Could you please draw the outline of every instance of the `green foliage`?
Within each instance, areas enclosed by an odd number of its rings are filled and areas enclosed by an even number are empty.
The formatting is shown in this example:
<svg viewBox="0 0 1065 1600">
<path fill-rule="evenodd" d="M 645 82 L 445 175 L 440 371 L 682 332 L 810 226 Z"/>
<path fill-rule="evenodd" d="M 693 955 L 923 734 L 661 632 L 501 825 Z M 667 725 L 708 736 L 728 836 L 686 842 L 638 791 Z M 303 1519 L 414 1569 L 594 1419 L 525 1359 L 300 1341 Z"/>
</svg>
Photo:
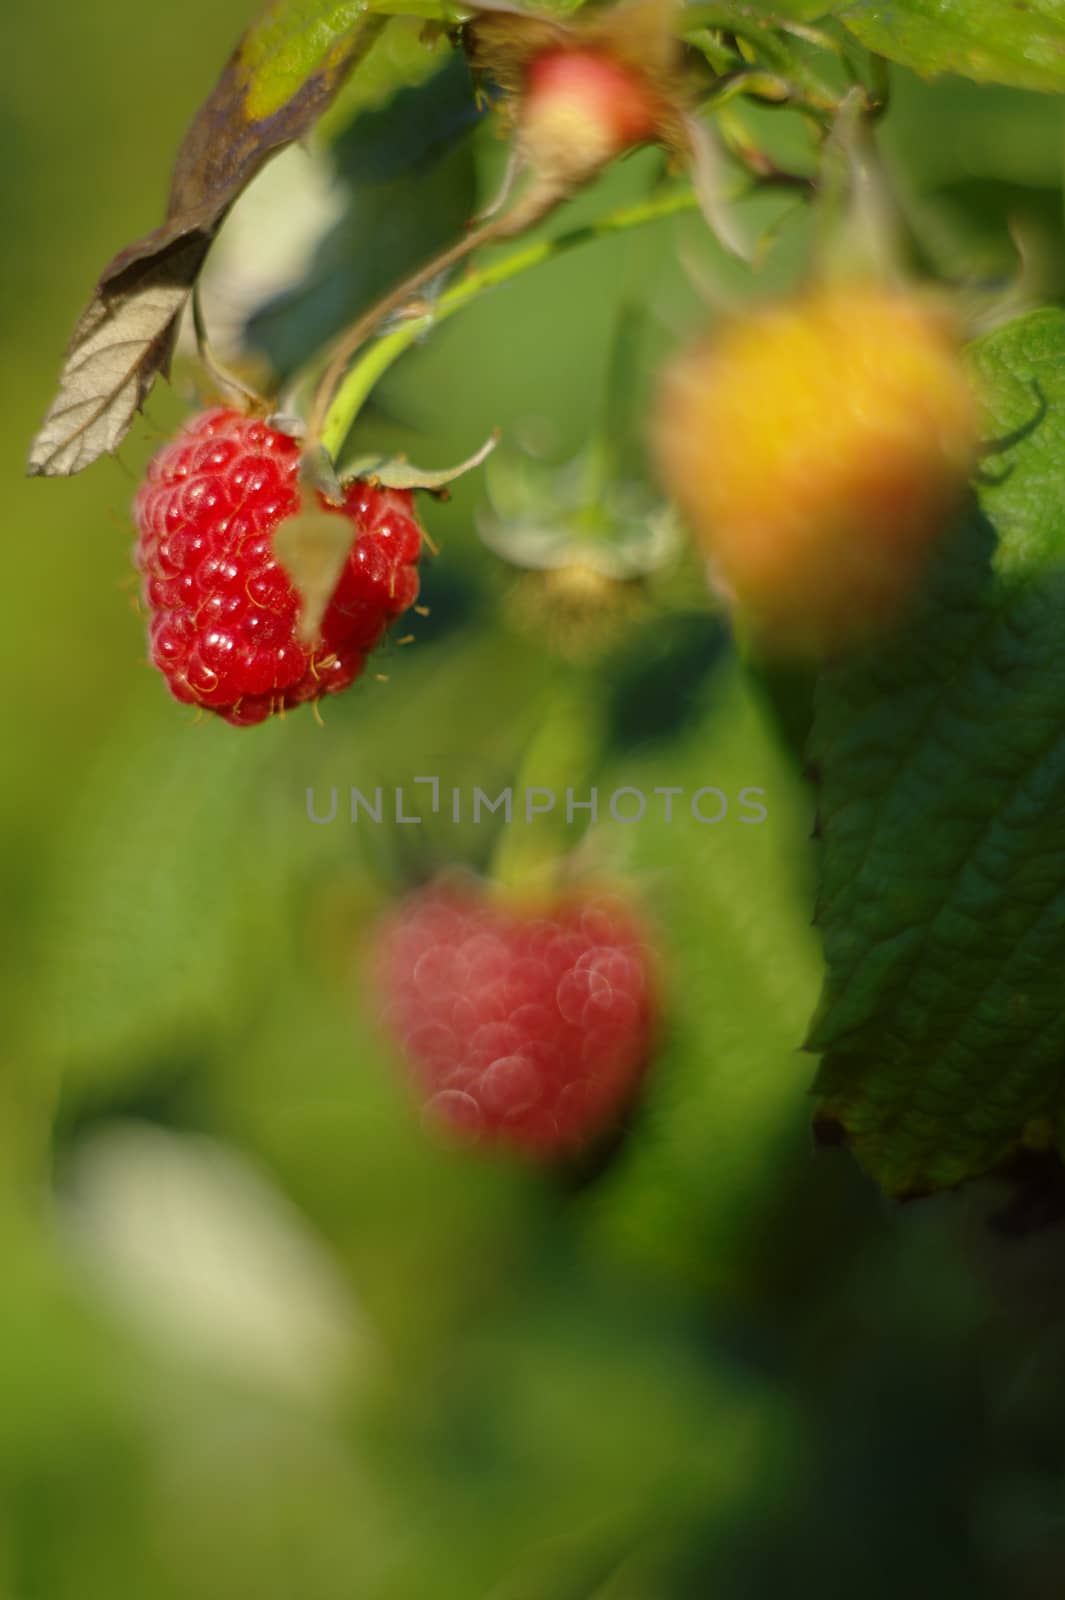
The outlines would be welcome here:
<svg viewBox="0 0 1065 1600">
<path fill-rule="evenodd" d="M 685 14 L 685 26 L 701 26 L 742 33 L 751 25 L 798 22 L 809 23 L 825 17 L 839 7 L 833 5 L 830 0 L 744 0 L 738 4 L 728 0 L 710 0 L 710 3 L 692 5 Z"/>
<path fill-rule="evenodd" d="M 1014 1315 L 1040 1330 L 1060 1314 L 1060 1232 L 1008 1238 L 1030 1215 L 978 1183 L 927 1206 L 889 1209 L 846 1157 L 815 1155 L 809 1140 L 811 1061 L 799 1048 L 823 970 L 811 914 L 817 861 L 828 978 L 811 1042 L 825 1050 L 820 1111 L 891 1194 L 957 1185 L 1027 1144 L 1061 1148 L 1065 844 L 1065 312 L 1043 310 L 988 335 L 971 353 L 990 419 L 986 480 L 906 631 L 875 654 L 825 675 L 815 694 L 819 797 L 803 769 L 809 683 L 738 662 L 694 560 L 640 577 L 632 617 L 593 662 L 550 657 L 553 615 L 531 628 L 515 599 L 524 574 L 482 544 L 487 487 L 475 473 L 422 510 L 441 557 L 424 565 L 426 616 L 347 695 L 253 731 L 194 723 L 143 666 L 143 622 L 125 608 L 131 482 L 187 400 L 159 388 L 122 461 L 64 486 L 21 485 L 16 461 L 86 259 L 140 226 L 187 114 L 249 14 L 245 0 L 157 0 L 151 36 L 169 71 L 151 76 L 140 0 L 113 0 L 89 13 L 72 7 L 63 49 L 46 6 L 13 14 L 12 131 L 0 152 L 8 231 L 2 451 L 12 439 L 7 579 L 8 717 L 0 949 L 9 994 L 0 1064 L 0 1596 L 52 1600 L 764 1600 L 785 1595 L 1037 1600 L 1064 1567 L 1061 1389 L 1053 1353 L 991 1321 L 958 1240 Z M 620 162 L 530 243 L 543 268 L 507 280 L 409 348 L 360 419 L 358 448 L 444 464 L 502 427 L 501 451 L 526 446 L 548 486 L 576 459 L 606 468 L 580 503 L 605 540 L 618 525 L 611 473 L 635 522 L 658 496 L 643 474 L 642 422 L 664 354 L 717 303 L 786 288 L 808 275 L 807 231 L 779 227 L 798 208 L 849 68 L 874 81 L 856 35 L 918 69 L 1058 88 L 1057 7 L 850 5 L 743 0 L 684 11 L 707 62 L 786 75 L 802 112 L 733 99 L 706 119 L 741 152 L 727 183 L 744 184 L 743 152 L 767 153 L 794 176 L 740 204 L 750 237 L 773 242 L 759 277 L 725 258 L 695 213 L 608 238 L 599 219 L 666 190 L 655 152 Z M 485 872 L 570 850 L 631 887 L 657 931 L 665 1021 L 645 1093 L 615 1143 L 578 1170 L 552 1172 L 437 1147 L 421 1126 L 368 985 L 376 915 L 407 886 L 451 863 Z M 474 112 L 461 57 L 437 25 L 461 16 L 449 0 L 292 1 L 254 21 L 191 136 L 190 180 L 205 186 L 196 251 L 271 150 L 316 126 L 333 148 L 347 209 L 304 279 L 252 322 L 258 347 L 290 373 L 389 279 L 460 228 L 495 189 L 506 146 Z M 930 261 L 950 278 L 1008 275 L 1015 216 L 1060 234 L 1061 104 L 949 78 L 930 87 L 899 69 L 883 131 Z M 437 815 L 409 827 L 347 822 L 347 787 L 396 789 L 424 772 L 464 791 L 539 781 L 600 791 L 600 824 L 549 819 L 535 838 Z M 624 785 L 650 799 L 639 824 L 610 819 L 606 799 Z M 703 785 L 729 796 L 721 823 L 696 823 L 686 802 Z M 1060 1205 L 1049 1161 L 1035 1164 L 1038 1217 Z M 741 788 L 763 789 L 764 823 L 742 822 Z M 309 821 L 307 788 L 324 811 L 336 786 L 338 821 Z M 801 29 L 824 15 L 840 56 Z M 678 786 L 672 822 L 654 789 Z"/>
<path fill-rule="evenodd" d="M 30 474 L 69 477 L 120 446 L 159 375 L 169 370 L 181 321 L 210 247 L 229 210 L 270 157 L 309 132 L 332 103 L 352 68 L 377 38 L 382 21 L 351 5 L 323 7 L 301 0 L 277 0 L 245 36 L 187 130 L 173 166 L 165 222 L 126 247 L 106 266 L 76 327 L 62 366 L 59 389 L 30 448 Z"/>
<path fill-rule="evenodd" d="M 252 983 L 248 1003 L 254 1007 L 257 985 L 241 954 L 260 917 L 270 916 L 277 929 L 277 893 L 285 840 L 265 828 L 259 799 L 270 742 L 249 753 L 205 727 L 193 756 L 161 728 L 147 738 L 141 762 L 127 766 L 108 744 L 80 796 L 76 823 L 57 851 L 62 911 L 53 956 L 57 993 L 47 987 L 41 999 L 47 1026 L 42 1044 L 49 1058 L 66 1069 L 68 1094 L 86 1082 L 111 1091 L 128 1077 L 195 1053 L 215 1031 L 241 1022 L 236 1002 L 245 981 Z M 120 849 L 113 836 L 116 817 L 122 817 Z"/>
<path fill-rule="evenodd" d="M 272 0 L 241 40 L 236 57 L 237 75 L 242 88 L 246 114 L 250 120 L 261 120 L 274 115 L 304 88 L 314 75 L 334 73 L 346 57 L 352 32 L 362 25 L 369 9 L 366 0 Z"/>
<path fill-rule="evenodd" d="M 711 1284 L 745 1293 L 746 1249 L 765 1219 L 762 1173 L 805 1164 L 809 1074 L 796 1048 L 816 994 L 820 963 L 807 909 L 811 881 L 809 797 L 777 742 L 766 706 L 732 662 L 695 699 L 697 714 L 666 745 L 618 752 L 599 781 L 605 793 L 626 783 L 650 791 L 668 765 L 670 783 L 685 788 L 669 824 L 662 813 L 640 826 L 611 825 L 618 849 L 632 836 L 625 853 L 630 874 L 658 880 L 651 905 L 663 932 L 663 980 L 668 1022 L 662 1051 L 662 1092 L 650 1092 L 642 1132 L 603 1183 L 598 1210 L 608 1238 Z M 706 784 L 728 797 L 729 811 L 718 824 L 692 826 L 689 797 Z M 767 813 L 762 822 L 739 798 L 748 788 Z M 713 793 L 702 804 L 711 816 L 721 805 Z"/>
<path fill-rule="evenodd" d="M 1027 0 L 1020 6 L 1013 0 L 860 0 L 855 4 L 834 7 L 847 27 L 868 47 L 923 74 L 954 72 L 984 83 L 999 83 L 1034 90 L 1060 92 L 1065 88 L 1065 14 L 1059 0 Z"/>
<path fill-rule="evenodd" d="M 771 19 L 809 23 L 823 19 L 839 8 L 839 0 L 834 4 L 829 0 L 746 0 L 742 6 L 731 8 L 739 17 L 751 12 Z"/>
<path fill-rule="evenodd" d="M 1060 978 L 1065 955 L 1065 755 L 1060 737 L 1065 705 L 1065 635 L 1061 629 L 1065 431 L 1062 421 L 1065 314 L 1045 310 L 1002 328 L 975 347 L 974 363 L 998 445 L 982 497 L 984 516 L 970 515 L 959 529 L 920 613 L 886 648 L 822 676 L 812 748 L 821 773 L 822 869 L 819 914 L 828 965 L 826 988 L 809 1046 L 825 1052 L 819 1083 L 824 1124 L 839 1123 L 871 1172 L 894 1194 L 947 1187 L 994 1167 L 1021 1142 L 1044 1146 L 1056 1138 L 1065 1037 Z"/>
<path fill-rule="evenodd" d="M 52 985 L 44 987 L 38 1046 L 47 1061 L 66 1070 L 66 1093 L 71 1106 L 134 1091 L 157 1069 L 165 1073 L 231 1041 L 258 1011 L 273 977 L 291 959 L 302 913 L 293 902 L 300 884 L 315 882 L 362 849 L 358 831 L 346 829 L 347 791 L 343 789 L 338 828 L 316 828 L 306 817 L 306 789 L 316 789 L 322 811 L 332 784 L 355 781 L 377 759 L 382 784 L 410 782 L 398 752 L 417 744 L 429 771 L 439 771 L 443 757 L 435 734 L 422 734 L 423 717 L 446 737 L 446 720 L 433 720 L 433 708 L 473 693 L 482 672 L 512 691 L 523 677 L 513 653 L 503 676 L 498 641 L 486 641 L 482 649 L 438 656 L 421 649 L 405 673 L 399 660 L 388 663 L 407 710 L 401 717 L 376 684 L 361 684 L 353 696 L 362 752 L 358 775 L 338 769 L 311 727 L 272 725 L 258 741 L 233 740 L 214 722 L 180 733 L 172 726 L 147 729 L 136 738 L 137 759 L 125 758 L 131 729 L 102 751 L 82 792 L 70 830 L 57 847 L 59 901 Z M 481 694 L 467 727 L 479 732 L 487 766 L 495 767 L 493 724 L 500 710 L 492 694 Z M 354 714 L 350 708 L 327 706 L 323 715 L 333 727 Z"/>
<path fill-rule="evenodd" d="M 315 260 L 299 286 L 263 305 L 247 324 L 250 344 L 264 351 L 279 374 L 289 374 L 385 292 L 461 234 L 476 205 L 474 159 L 469 135 L 479 118 L 469 73 L 461 53 L 453 53 L 427 82 L 402 89 L 383 105 L 359 113 L 329 147 L 338 183 L 348 192 L 349 202 L 340 221 L 318 247 Z"/>
</svg>

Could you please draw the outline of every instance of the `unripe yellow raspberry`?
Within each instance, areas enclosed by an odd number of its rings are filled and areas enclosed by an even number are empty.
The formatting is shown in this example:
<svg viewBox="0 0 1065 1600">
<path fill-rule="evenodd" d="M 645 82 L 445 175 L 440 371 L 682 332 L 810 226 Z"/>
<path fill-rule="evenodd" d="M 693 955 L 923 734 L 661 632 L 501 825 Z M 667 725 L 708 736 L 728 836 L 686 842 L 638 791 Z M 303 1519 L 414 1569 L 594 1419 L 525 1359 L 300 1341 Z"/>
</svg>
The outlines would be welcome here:
<svg viewBox="0 0 1065 1600">
<path fill-rule="evenodd" d="M 943 304 L 922 292 L 865 283 L 826 285 L 729 321 L 673 363 L 664 376 L 653 437 L 663 480 L 707 556 L 716 580 L 761 649 L 769 654 L 826 657 L 863 642 L 894 623 L 918 587 L 931 552 L 956 515 L 978 456 L 980 414 L 962 362 L 959 331 Z"/>
</svg>

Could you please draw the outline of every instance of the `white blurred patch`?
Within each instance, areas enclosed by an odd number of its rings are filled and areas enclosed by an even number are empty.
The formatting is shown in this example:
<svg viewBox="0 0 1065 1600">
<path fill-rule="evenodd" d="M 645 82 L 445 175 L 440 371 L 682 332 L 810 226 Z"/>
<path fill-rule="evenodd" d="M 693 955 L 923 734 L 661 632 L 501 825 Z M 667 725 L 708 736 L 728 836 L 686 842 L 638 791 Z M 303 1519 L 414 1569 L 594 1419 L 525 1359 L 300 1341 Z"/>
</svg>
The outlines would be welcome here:
<svg viewBox="0 0 1065 1600">
<path fill-rule="evenodd" d="M 237 201 L 212 248 L 200 280 L 200 294 L 212 347 L 219 355 L 233 357 L 241 350 L 241 331 L 251 314 L 266 301 L 302 280 L 323 237 L 342 215 L 346 204 L 343 186 L 336 181 L 331 161 L 323 151 L 295 143 L 270 161 Z M 195 347 L 189 318 L 182 328 L 181 350 L 190 355 Z"/>
<path fill-rule="evenodd" d="M 97 1288 L 142 1334 L 164 1345 L 169 1352 L 310 1401 L 331 1399 L 365 1368 L 373 1342 L 341 1274 L 297 1210 L 247 1162 L 215 1141 L 130 1122 L 113 1125 L 87 1138 L 78 1150 L 60 1212 L 61 1230 Z"/>
</svg>

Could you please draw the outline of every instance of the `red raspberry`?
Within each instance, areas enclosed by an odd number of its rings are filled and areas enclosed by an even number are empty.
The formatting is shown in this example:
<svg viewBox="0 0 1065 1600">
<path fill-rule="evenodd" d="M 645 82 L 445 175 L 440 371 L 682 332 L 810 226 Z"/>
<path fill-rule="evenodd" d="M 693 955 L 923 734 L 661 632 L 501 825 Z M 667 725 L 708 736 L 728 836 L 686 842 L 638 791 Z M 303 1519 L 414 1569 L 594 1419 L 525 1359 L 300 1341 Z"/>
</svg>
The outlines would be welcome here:
<svg viewBox="0 0 1065 1600">
<path fill-rule="evenodd" d="M 336 513 L 352 525 L 352 548 L 324 617 L 319 642 L 310 650 L 298 639 L 299 594 L 273 553 L 272 536 L 280 524 L 301 508 L 300 444 L 257 419 L 226 409 L 212 409 L 195 417 L 153 458 L 133 508 L 140 536 L 135 553 L 150 617 L 150 653 L 176 700 L 209 708 L 237 727 L 260 723 L 276 711 L 344 689 L 354 681 L 390 623 L 416 600 L 421 536 L 409 491 L 384 490 L 356 480 Z"/>
<path fill-rule="evenodd" d="M 614 897 L 573 894 L 538 909 L 509 908 L 483 898 L 475 885 L 433 885 L 413 896 L 385 922 L 375 971 L 385 1023 L 400 1041 L 431 1118 L 469 1138 L 518 1148 L 539 1157 L 574 1151 L 616 1122 L 644 1073 L 651 1050 L 655 1007 L 650 952 L 628 906 Z"/>
</svg>

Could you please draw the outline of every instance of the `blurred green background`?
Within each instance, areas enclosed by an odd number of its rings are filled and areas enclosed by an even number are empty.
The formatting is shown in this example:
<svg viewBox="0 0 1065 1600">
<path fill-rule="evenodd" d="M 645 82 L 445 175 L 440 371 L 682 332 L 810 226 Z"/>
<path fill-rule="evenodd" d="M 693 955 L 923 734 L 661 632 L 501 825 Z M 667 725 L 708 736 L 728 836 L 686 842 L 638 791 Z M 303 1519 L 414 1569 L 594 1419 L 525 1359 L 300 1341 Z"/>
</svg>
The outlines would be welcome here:
<svg viewBox="0 0 1065 1600">
<path fill-rule="evenodd" d="M 189 717 L 147 667 L 130 566 L 130 497 L 145 462 L 193 397 L 188 369 L 156 396 L 119 457 L 68 483 L 25 482 L 22 465 L 76 315 L 109 255 L 159 220 L 170 155 L 251 9 L 245 0 L 108 0 L 89 8 L 12 0 L 2 21 L 2 443 L 7 527 L 2 885 L 5 1001 L 0 1080 L 0 1600 L 686 1600 L 793 1595 L 1060 1597 L 1065 1591 L 1065 1423 L 1060 1231 L 1004 1233 L 991 1189 L 899 1210 L 884 1206 L 842 1153 L 814 1152 L 807 1126 L 813 1063 L 798 1050 L 820 981 L 812 914 L 814 799 L 793 748 L 797 717 L 737 668 L 698 576 L 679 563 L 592 661 L 560 655 L 514 599 L 514 573 L 477 541 L 478 474 L 425 516 L 443 554 L 426 569 L 427 618 L 317 724 L 308 711 L 246 733 Z M 561 1175 L 435 1147 L 413 1112 L 361 976 L 376 914 L 410 883 L 450 861 L 485 868 L 503 841 L 488 825 L 397 830 L 344 823 L 345 789 L 403 784 L 422 774 L 492 793 L 507 782 L 764 789 L 767 822 L 606 824 L 584 846 L 633 887 L 658 931 L 668 996 L 666 1038 L 623 1139 L 594 1169 Z M 565 462 L 605 414 L 616 442 L 644 407 L 655 357 L 703 315 L 700 296 L 736 297 L 749 287 L 690 217 L 576 252 L 484 300 L 411 355 L 384 385 L 367 433 L 434 467 L 468 454 L 496 424 Z M 1062 109 L 1056 100 L 899 74 L 884 140 L 928 266 L 988 282 L 1011 270 L 1010 220 L 1019 225 L 1052 296 L 1062 292 Z M 499 169 L 503 148 L 486 128 L 423 174 L 425 189 L 351 187 L 316 290 L 260 325 L 281 361 L 323 332 L 396 211 L 435 194 L 444 231 Z M 570 207 L 560 226 L 647 194 L 659 163 L 644 152 Z M 603 411 L 619 315 L 641 307 L 641 360 L 631 390 Z M 754 286 L 760 293 L 801 271 L 808 234 L 792 218 Z M 257 260 L 293 223 L 280 189 L 238 236 Z M 785 117 L 749 119 L 760 136 L 795 154 L 802 141 Z M 343 795 L 335 825 L 308 821 L 305 790 Z M 787 208 L 761 199 L 741 213 L 760 232 Z"/>
</svg>

